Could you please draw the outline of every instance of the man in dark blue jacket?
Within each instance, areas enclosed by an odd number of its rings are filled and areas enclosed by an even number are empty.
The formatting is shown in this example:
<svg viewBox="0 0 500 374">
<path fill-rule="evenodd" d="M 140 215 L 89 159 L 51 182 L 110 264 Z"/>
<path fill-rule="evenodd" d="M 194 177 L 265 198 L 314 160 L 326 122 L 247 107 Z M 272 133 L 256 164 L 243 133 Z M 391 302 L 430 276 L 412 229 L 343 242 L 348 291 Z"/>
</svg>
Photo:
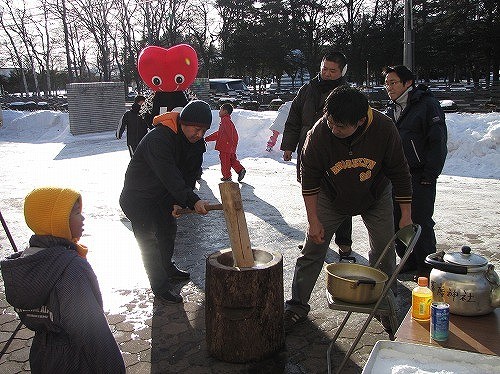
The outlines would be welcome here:
<svg viewBox="0 0 500 374">
<path fill-rule="evenodd" d="M 392 67 L 387 67 L 384 71 L 386 89 L 391 100 L 386 114 L 393 119 L 400 134 L 405 154 L 409 165 L 412 178 L 413 197 L 412 204 L 412 221 L 422 226 L 422 232 L 412 254 L 407 261 L 403 271 L 410 271 L 417 270 L 417 276 L 429 276 L 430 268 L 423 262 L 428 254 L 436 252 L 436 242 L 433 216 L 436 193 L 436 182 L 443 168 L 447 153 L 447 131 L 444 113 L 438 101 L 424 84 L 415 85 L 415 78 L 412 72 L 403 65 Z M 398 220 L 400 216 L 399 207 L 395 204 L 394 219 Z M 401 258 L 404 254 L 401 249 L 397 250 L 398 254 Z"/>
<path fill-rule="evenodd" d="M 140 248 L 145 269 L 155 296 L 166 301 L 177 303 L 182 302 L 182 297 L 172 289 L 171 279 L 189 279 L 189 273 L 177 268 L 172 259 L 177 228 L 177 223 L 172 214 L 174 205 L 191 208 L 200 214 L 206 214 L 205 202 L 193 191 L 205 149 L 204 135 L 211 125 L 212 116 L 209 104 L 200 100 L 195 100 L 188 103 L 180 113 L 168 112 L 155 118 L 156 127 L 143 138 L 130 162 L 125 175 L 124 185 L 120 198 L 120 204 L 126 216 L 131 222 L 133 231 Z"/>
</svg>

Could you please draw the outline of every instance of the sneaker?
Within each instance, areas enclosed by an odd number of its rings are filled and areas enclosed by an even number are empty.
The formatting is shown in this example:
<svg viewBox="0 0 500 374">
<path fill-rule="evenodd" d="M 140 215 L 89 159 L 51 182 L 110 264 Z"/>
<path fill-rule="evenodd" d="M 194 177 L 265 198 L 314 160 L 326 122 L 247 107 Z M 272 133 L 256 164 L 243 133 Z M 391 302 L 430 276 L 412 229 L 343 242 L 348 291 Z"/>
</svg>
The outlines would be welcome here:
<svg viewBox="0 0 500 374">
<path fill-rule="evenodd" d="M 300 324 L 306 321 L 307 320 L 307 316 L 301 316 L 299 315 L 295 312 L 291 310 L 285 310 L 284 314 L 284 318 L 283 321 L 285 333 L 289 333 L 295 326 L 295 325 Z"/>
<path fill-rule="evenodd" d="M 183 300 L 182 296 L 174 292 L 174 291 L 169 290 L 159 295 L 155 295 L 156 298 L 168 304 L 173 303 L 178 304 L 176 303 L 181 303 L 184 301 Z"/>
<path fill-rule="evenodd" d="M 346 245 L 340 244 L 338 245 L 339 249 L 339 256 L 342 257 L 347 257 L 351 255 L 352 251 L 352 249 L 350 245 Z"/>
<path fill-rule="evenodd" d="M 226 181 L 230 181 L 233 179 L 230 177 L 226 178 L 222 177 L 220 180 L 224 182 Z"/>
<path fill-rule="evenodd" d="M 190 278 L 190 273 L 186 271 L 180 269 L 175 266 L 175 264 L 172 264 L 172 267 L 170 272 L 169 275 L 171 279 L 177 279 L 186 280 Z"/>
<path fill-rule="evenodd" d="M 238 174 L 238 179 L 237 177 L 238 182 L 242 181 L 246 173 L 246 169 L 243 168 Z"/>
</svg>

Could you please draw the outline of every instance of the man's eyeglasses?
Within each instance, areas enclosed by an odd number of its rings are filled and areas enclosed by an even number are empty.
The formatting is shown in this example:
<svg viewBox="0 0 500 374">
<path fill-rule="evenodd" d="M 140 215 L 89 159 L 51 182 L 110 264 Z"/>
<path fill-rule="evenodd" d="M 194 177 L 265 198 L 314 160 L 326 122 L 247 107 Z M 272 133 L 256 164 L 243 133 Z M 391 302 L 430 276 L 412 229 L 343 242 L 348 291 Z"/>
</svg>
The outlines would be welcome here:
<svg viewBox="0 0 500 374">
<path fill-rule="evenodd" d="M 340 123 L 341 122 L 334 122 L 334 121 L 331 115 L 327 115 L 326 119 L 327 125 L 332 131 L 334 126 L 338 129 L 343 129 L 348 127 L 348 125 Z"/>
<path fill-rule="evenodd" d="M 386 87 L 392 87 L 399 83 L 402 83 L 402 81 L 388 81 L 390 82 L 385 82 L 384 85 Z"/>
</svg>

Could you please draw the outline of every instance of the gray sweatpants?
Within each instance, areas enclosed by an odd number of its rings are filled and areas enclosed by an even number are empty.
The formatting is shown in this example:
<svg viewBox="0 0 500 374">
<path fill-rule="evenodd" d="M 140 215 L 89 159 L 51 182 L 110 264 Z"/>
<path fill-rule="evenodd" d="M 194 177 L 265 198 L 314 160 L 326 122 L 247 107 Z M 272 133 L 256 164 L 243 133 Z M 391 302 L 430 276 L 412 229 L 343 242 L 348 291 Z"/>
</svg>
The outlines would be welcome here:
<svg viewBox="0 0 500 374">
<path fill-rule="evenodd" d="M 300 255 L 296 263 L 292 287 L 292 298 L 286 302 L 285 309 L 292 310 L 301 316 L 307 315 L 310 309 L 309 300 L 319 275 L 323 268 L 327 251 L 334 233 L 345 219 L 349 216 L 338 213 L 332 207 L 330 198 L 321 190 L 318 196 L 318 217 L 324 228 L 325 234 L 324 243 L 316 244 L 307 237 Z M 361 216 L 368 231 L 370 248 L 369 255 L 369 265 L 373 266 L 394 234 L 393 206 L 392 197 L 392 188 L 390 184 L 377 201 L 372 204 Z M 391 249 L 386 255 L 380 267 L 390 278 L 395 268 L 395 252 L 393 243 Z"/>
</svg>

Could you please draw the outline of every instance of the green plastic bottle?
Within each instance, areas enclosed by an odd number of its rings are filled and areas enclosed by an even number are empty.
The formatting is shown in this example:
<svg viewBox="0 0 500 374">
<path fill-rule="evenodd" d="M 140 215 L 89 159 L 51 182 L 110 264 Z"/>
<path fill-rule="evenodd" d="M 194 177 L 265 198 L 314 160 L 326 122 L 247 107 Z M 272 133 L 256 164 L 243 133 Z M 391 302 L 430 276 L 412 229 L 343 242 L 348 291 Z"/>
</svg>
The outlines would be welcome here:
<svg viewBox="0 0 500 374">
<path fill-rule="evenodd" d="M 425 277 L 418 277 L 418 286 L 412 290 L 412 318 L 418 321 L 429 321 L 430 317 L 430 308 L 432 301 L 433 296 L 432 292 L 428 287 L 428 279 Z"/>
</svg>

